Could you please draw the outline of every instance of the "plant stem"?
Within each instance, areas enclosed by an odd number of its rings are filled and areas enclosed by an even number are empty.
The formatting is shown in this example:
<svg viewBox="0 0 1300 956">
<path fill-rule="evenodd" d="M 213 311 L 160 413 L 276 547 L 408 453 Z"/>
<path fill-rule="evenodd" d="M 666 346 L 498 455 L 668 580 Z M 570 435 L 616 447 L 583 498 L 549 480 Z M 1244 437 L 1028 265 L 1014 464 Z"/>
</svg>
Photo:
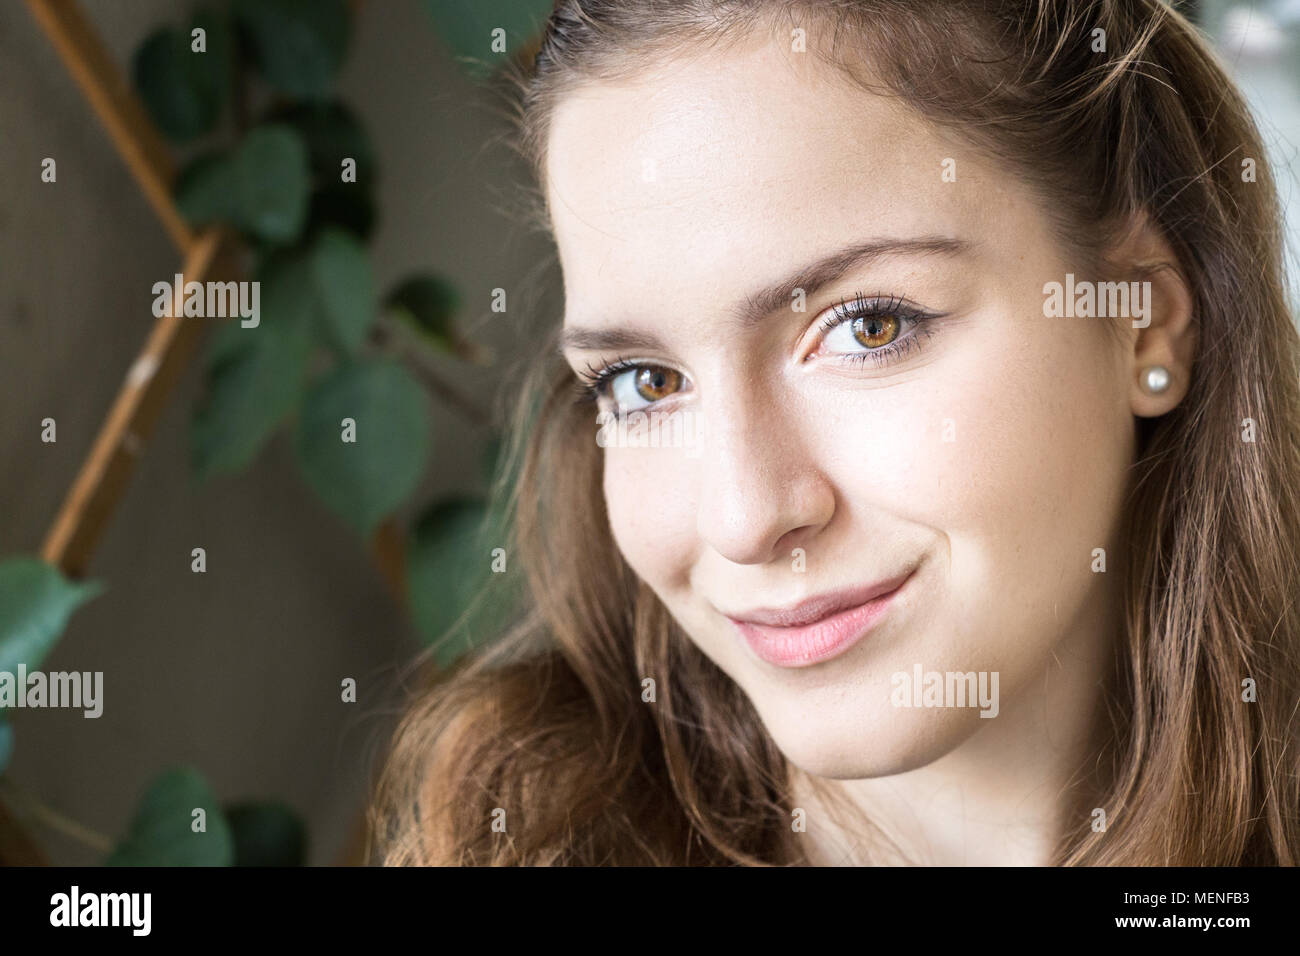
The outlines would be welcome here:
<svg viewBox="0 0 1300 956">
<path fill-rule="evenodd" d="M 427 387 L 447 405 L 475 425 L 487 427 L 491 424 L 490 416 L 473 401 L 444 379 L 431 363 L 426 349 L 411 340 L 409 336 L 395 335 L 392 325 L 382 320 L 374 326 L 370 339 L 380 347 L 391 353 L 408 360 Z"/>
</svg>

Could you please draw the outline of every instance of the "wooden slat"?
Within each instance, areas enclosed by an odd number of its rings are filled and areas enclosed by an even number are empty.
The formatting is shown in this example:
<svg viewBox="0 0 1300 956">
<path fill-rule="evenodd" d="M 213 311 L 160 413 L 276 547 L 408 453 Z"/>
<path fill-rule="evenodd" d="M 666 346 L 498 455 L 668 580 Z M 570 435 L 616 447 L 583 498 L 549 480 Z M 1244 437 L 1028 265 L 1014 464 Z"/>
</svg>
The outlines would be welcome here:
<svg viewBox="0 0 1300 956">
<path fill-rule="evenodd" d="M 179 213 L 171 197 L 174 166 L 166 144 L 150 120 L 122 72 L 114 62 L 75 0 L 27 0 L 29 10 L 47 35 L 109 134 L 116 148 L 171 238 L 183 255 L 188 254 L 195 240 L 195 233 Z"/>
<path fill-rule="evenodd" d="M 144 345 L 130 369 L 86 459 L 54 521 L 40 552 L 43 558 L 74 579 L 84 575 L 96 544 L 124 491 L 135 460 L 152 431 L 197 342 L 206 319 L 183 316 L 183 297 L 176 297 L 171 315 L 157 319 Z M 228 279 L 233 271 L 228 259 L 221 275 L 215 267 L 227 235 L 217 229 L 202 234 L 182 268 L 184 282 Z"/>
<path fill-rule="evenodd" d="M 167 147 L 75 0 L 26 0 L 33 15 L 53 43 L 112 138 L 117 149 L 181 253 L 190 255 L 197 237 L 178 211 L 170 193 L 174 170 Z M 47 539 L 44 553 L 70 573 L 87 565 L 90 550 L 77 542 L 92 546 L 107 516 L 89 505 L 102 499 L 111 506 L 120 496 L 122 487 L 107 488 L 101 496 L 90 482 L 98 474 L 106 481 L 124 481 L 128 471 L 104 467 L 118 458 L 96 444 L 68 500 L 75 496 L 84 505 L 71 510 L 66 504 Z M 180 324 L 172 320 L 160 320 L 141 359 L 150 354 L 160 370 L 169 373 L 159 391 L 149 390 L 150 401 L 142 410 L 148 421 L 157 414 L 193 346 L 193 324 Z M 403 531 L 391 520 L 381 527 L 371 542 L 371 552 L 395 597 L 405 595 Z M 77 514 L 100 524 L 82 529 L 70 522 Z M 119 396 L 114 410 L 126 411 L 133 399 L 125 393 Z M 122 433 L 142 440 L 146 433 L 137 428 Z M 101 440 L 110 441 L 114 435 L 101 431 Z M 183 350 L 177 357 L 168 355 L 171 348 Z M 151 353 L 149 345 L 158 345 L 161 351 Z M 137 451 L 139 441 L 127 439 Z M 137 361 L 136 370 L 147 369 Z"/>
<path fill-rule="evenodd" d="M 153 428 L 194 349 L 205 320 L 183 319 L 183 309 L 173 308 L 174 317 L 159 318 L 129 373 L 42 547 L 42 556 L 72 578 L 81 577 L 128 481 L 134 461 Z M 26 0 L 30 11 L 50 40 L 111 137 L 112 142 L 182 256 L 185 281 L 236 278 L 231 262 L 232 246 L 225 233 L 214 231 L 199 235 L 184 221 L 171 196 L 175 170 L 168 148 L 75 0 Z M 378 529 L 369 547 L 372 555 L 397 600 L 406 600 L 403 529 L 391 518 Z M 41 853 L 0 805 L 0 862 L 44 863 Z M 354 0 L 354 13 L 360 9 L 360 0 Z"/>
</svg>

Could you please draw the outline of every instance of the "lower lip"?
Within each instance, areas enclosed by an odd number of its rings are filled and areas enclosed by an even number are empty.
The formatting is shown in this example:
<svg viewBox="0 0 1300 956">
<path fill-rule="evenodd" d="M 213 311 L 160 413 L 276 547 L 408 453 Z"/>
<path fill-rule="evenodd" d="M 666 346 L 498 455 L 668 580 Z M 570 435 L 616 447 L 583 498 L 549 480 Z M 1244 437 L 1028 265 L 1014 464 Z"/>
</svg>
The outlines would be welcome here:
<svg viewBox="0 0 1300 956">
<path fill-rule="evenodd" d="M 865 637 L 887 611 L 894 599 L 911 579 L 911 575 L 895 589 L 855 608 L 851 608 L 812 624 L 796 627 L 779 627 L 732 620 L 735 626 L 757 656 L 768 663 L 787 668 L 806 667 L 831 659 L 847 651 Z"/>
</svg>

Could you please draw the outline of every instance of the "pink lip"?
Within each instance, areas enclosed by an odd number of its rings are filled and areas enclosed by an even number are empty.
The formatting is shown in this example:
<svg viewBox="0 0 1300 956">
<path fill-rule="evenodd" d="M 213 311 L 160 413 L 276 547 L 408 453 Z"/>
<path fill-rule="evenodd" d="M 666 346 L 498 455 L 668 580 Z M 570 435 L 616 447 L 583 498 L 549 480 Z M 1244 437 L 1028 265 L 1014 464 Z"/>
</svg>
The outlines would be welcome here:
<svg viewBox="0 0 1300 956">
<path fill-rule="evenodd" d="M 755 653 L 765 662 L 784 667 L 804 667 L 830 659 L 845 652 L 865 636 L 882 616 L 913 574 L 915 569 L 891 580 L 814 597 L 787 608 L 760 609 L 728 616 Z"/>
</svg>

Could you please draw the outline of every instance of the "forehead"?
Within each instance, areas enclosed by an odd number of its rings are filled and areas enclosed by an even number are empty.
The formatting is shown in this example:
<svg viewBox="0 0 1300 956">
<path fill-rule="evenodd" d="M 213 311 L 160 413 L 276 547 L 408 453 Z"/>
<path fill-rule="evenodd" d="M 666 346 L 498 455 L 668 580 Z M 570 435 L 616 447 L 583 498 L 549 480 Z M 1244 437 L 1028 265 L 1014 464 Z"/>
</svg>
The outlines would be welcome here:
<svg viewBox="0 0 1300 956">
<path fill-rule="evenodd" d="M 623 306 L 628 295 L 650 294 L 660 302 L 674 294 L 768 280 L 784 266 L 796 265 L 845 242 L 875 236 L 1000 234 L 998 221 L 1016 214 L 1005 176 L 950 135 L 893 99 L 869 94 L 810 53 L 795 53 L 779 40 L 757 39 L 722 53 L 678 60 L 622 83 L 590 83 L 567 94 L 556 107 L 548 141 L 546 191 L 571 307 L 584 311 Z M 945 160 L 952 160 L 957 182 L 944 181 Z"/>
</svg>

